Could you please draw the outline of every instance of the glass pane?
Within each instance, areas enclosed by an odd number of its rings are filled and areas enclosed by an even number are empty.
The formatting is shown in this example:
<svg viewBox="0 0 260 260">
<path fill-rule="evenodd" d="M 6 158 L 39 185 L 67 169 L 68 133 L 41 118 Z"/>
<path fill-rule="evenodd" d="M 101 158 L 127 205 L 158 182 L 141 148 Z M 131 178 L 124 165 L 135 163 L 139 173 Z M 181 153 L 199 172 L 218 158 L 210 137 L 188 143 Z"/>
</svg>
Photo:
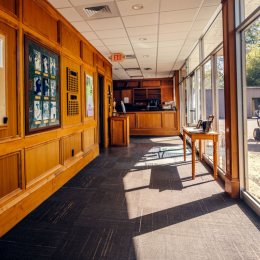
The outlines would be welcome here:
<svg viewBox="0 0 260 260">
<path fill-rule="evenodd" d="M 1 126 L 4 122 L 4 117 L 6 117 L 6 82 L 5 59 L 5 36 L 0 34 L 0 80 L 1 78 L 0 83 L 0 124 Z"/>
<path fill-rule="evenodd" d="M 186 68 L 186 63 L 181 69 L 181 80 L 182 80 L 186 77 L 187 73 Z"/>
<path fill-rule="evenodd" d="M 245 18 L 247 18 L 255 9 L 259 7 L 260 4 L 260 0 L 244 0 L 245 2 Z"/>
<path fill-rule="evenodd" d="M 260 94 L 260 38 L 259 34 L 260 26 L 260 19 L 258 19 L 245 31 L 246 43 L 246 87 L 245 85 L 247 97 L 243 97 L 247 100 L 247 140 L 248 154 L 247 152 L 248 168 L 249 192 L 253 194 L 257 198 L 260 200 L 260 144 L 260 137 Z"/>
<path fill-rule="evenodd" d="M 220 12 L 219 14 L 212 25 L 209 29 L 206 34 L 203 38 L 203 42 L 204 58 L 205 58 L 220 44 L 223 40 L 222 18 L 222 13 Z"/>
<path fill-rule="evenodd" d="M 198 120 L 202 119 L 201 114 L 201 82 L 200 73 L 200 69 L 197 70 L 198 84 L 197 90 L 198 92 L 198 99 L 197 103 L 198 101 L 198 107 L 197 105 L 198 109 L 198 113 L 197 114 L 198 118 L 197 118 Z"/>
<path fill-rule="evenodd" d="M 189 71 L 191 72 L 198 66 L 200 62 L 199 61 L 199 46 L 198 44 L 190 56 L 189 61 L 189 67 L 190 67 Z"/>
<path fill-rule="evenodd" d="M 225 129 L 225 106 L 224 85 L 224 64 L 223 49 L 217 53 L 217 77 L 218 97 L 218 131 L 220 135 L 219 136 L 219 147 L 218 166 L 224 171 L 226 171 L 226 156 Z"/>
<path fill-rule="evenodd" d="M 208 119 L 209 115 L 212 115 L 213 112 L 212 107 L 212 79 L 211 64 L 211 60 L 209 60 L 204 66 L 204 76 L 205 92 L 206 110 L 206 116 L 205 120 Z M 212 160 L 213 156 L 213 142 L 211 141 L 206 141 L 206 153 Z"/>
<path fill-rule="evenodd" d="M 195 77 L 194 75 L 191 79 L 191 98 L 190 103 L 191 101 L 190 108 L 190 122 L 192 123 L 196 123 L 196 101 L 195 103 L 196 97 L 195 81 Z"/>
<path fill-rule="evenodd" d="M 186 79 L 184 83 L 185 95 L 185 127 L 187 124 L 187 85 L 186 87 L 187 83 L 186 85 Z"/>
</svg>

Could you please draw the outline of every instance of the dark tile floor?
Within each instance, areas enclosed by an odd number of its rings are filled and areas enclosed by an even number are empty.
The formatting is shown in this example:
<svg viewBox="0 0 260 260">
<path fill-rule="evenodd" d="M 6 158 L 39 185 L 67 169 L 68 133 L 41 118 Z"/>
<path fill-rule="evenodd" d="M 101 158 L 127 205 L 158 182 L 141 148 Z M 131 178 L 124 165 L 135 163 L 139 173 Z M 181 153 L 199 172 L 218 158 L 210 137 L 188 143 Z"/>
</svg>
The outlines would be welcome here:
<svg viewBox="0 0 260 260">
<path fill-rule="evenodd" d="M 148 259 L 260 259 L 260 219 L 243 201 L 230 199 L 224 192 L 222 180 L 214 181 L 211 169 L 204 163 L 196 162 L 196 180 L 191 180 L 191 162 L 190 150 L 187 151 L 187 162 L 183 161 L 182 141 L 177 137 L 158 137 L 144 138 L 136 137 L 131 139 L 130 147 L 103 149 L 98 157 L 88 165 L 58 191 L 0 239 L 0 259 L 85 259 Z"/>
</svg>

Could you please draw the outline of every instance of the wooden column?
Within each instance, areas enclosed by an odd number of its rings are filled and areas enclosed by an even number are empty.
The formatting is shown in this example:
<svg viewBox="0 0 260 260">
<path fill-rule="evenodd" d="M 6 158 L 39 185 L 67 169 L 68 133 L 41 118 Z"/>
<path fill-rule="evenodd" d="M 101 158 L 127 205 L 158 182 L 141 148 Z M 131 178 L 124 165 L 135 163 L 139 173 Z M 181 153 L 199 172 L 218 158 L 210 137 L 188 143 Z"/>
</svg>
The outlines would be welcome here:
<svg viewBox="0 0 260 260">
<path fill-rule="evenodd" d="M 226 144 L 226 168 L 225 187 L 225 191 L 233 198 L 239 198 L 239 182 L 238 159 L 238 125 L 237 112 L 238 114 L 237 105 L 237 92 L 236 69 L 236 55 L 235 20 L 235 0 L 222 0 L 223 33 L 224 62 L 224 73 L 225 95 L 225 126 L 226 134 L 225 132 Z"/>
</svg>

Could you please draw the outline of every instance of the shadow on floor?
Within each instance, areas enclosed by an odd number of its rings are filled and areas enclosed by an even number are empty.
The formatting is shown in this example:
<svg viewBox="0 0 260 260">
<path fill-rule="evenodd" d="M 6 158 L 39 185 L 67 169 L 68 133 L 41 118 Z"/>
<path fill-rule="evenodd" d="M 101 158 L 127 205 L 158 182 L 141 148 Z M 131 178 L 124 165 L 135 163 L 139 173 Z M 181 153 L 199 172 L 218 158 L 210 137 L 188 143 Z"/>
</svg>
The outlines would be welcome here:
<svg viewBox="0 0 260 260">
<path fill-rule="evenodd" d="M 179 138 L 158 138 L 158 144 L 153 136 L 149 143 L 149 138 L 131 138 L 131 145 L 127 147 L 102 149 L 100 155 L 55 193 L 0 239 L 0 259 L 134 259 L 256 259 L 260 257 L 259 245 L 260 241 L 260 219 L 243 201 L 231 199 L 224 193 L 224 186 L 221 180 L 214 181 L 211 169 L 204 163 L 196 162 L 196 180 L 191 179 L 191 161 L 183 162 L 183 157 L 180 146 L 182 142 Z M 162 150 L 169 155 L 165 156 L 158 155 Z M 161 143 L 168 141 L 172 144 Z M 154 158 L 149 157 L 152 153 Z"/>
</svg>

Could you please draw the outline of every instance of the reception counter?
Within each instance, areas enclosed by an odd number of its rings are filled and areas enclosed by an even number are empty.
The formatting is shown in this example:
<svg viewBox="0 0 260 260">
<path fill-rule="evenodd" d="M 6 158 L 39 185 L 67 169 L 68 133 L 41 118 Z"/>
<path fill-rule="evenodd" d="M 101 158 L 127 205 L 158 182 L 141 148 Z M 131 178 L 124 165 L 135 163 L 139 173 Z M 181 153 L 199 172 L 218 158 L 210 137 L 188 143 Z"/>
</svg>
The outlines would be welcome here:
<svg viewBox="0 0 260 260">
<path fill-rule="evenodd" d="M 177 111 L 133 111 L 125 113 L 129 117 L 130 129 L 130 135 L 160 135 L 164 136 L 171 135 L 180 135 L 180 130 L 178 122 L 178 116 L 179 116 Z M 121 114 L 123 113 L 118 113 Z"/>
</svg>

